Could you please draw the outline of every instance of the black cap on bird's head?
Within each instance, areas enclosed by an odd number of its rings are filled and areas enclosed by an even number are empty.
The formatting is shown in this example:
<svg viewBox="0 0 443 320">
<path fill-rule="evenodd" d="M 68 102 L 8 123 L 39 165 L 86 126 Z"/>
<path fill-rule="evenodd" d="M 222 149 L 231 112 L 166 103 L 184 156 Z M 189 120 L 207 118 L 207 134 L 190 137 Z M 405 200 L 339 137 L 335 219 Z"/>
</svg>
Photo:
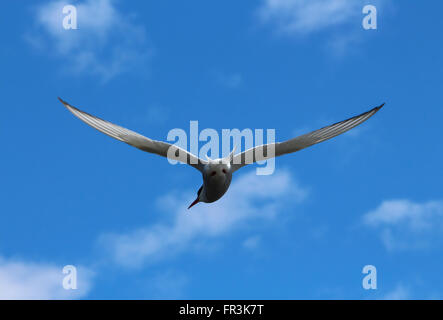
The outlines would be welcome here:
<svg viewBox="0 0 443 320">
<path fill-rule="evenodd" d="M 200 196 L 203 186 L 201 186 L 198 191 L 197 193 L 197 197 L 191 204 L 188 208 L 189 209 L 193 206 L 199 202 L 200 202 Z"/>
</svg>

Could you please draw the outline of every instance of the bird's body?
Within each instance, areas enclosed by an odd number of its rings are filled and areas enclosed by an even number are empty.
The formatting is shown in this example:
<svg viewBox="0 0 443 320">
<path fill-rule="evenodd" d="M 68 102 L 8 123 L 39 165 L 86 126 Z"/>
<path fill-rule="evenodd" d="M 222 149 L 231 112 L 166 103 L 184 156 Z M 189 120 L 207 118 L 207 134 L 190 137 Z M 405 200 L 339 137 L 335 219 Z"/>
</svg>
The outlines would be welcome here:
<svg viewBox="0 0 443 320">
<path fill-rule="evenodd" d="M 220 199 L 228 190 L 232 180 L 233 173 L 245 165 L 298 151 L 310 146 L 329 139 L 347 131 L 367 120 L 379 110 L 384 104 L 362 114 L 320 129 L 280 143 L 275 143 L 264 145 L 254 147 L 234 156 L 234 150 L 230 155 L 225 158 L 213 160 L 209 159 L 205 160 L 201 159 L 182 149 L 177 146 L 161 141 L 152 140 L 137 133 L 91 115 L 76 108 L 59 98 L 60 101 L 77 117 L 94 128 L 114 138 L 147 152 L 157 154 L 161 156 L 169 158 L 178 154 L 177 160 L 188 164 L 200 171 L 203 179 L 203 184 L 198 191 L 196 200 L 189 206 L 189 208 L 199 202 L 211 203 Z"/>
</svg>

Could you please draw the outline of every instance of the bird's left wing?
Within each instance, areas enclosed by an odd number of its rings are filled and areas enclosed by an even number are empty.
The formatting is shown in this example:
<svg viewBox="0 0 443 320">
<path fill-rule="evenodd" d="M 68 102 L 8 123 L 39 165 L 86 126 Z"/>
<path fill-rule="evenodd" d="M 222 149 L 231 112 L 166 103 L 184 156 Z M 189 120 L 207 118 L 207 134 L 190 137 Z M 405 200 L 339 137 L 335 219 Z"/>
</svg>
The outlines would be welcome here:
<svg viewBox="0 0 443 320">
<path fill-rule="evenodd" d="M 383 104 L 366 112 L 348 119 L 322 128 L 280 143 L 275 143 L 254 147 L 234 156 L 231 161 L 231 167 L 233 172 L 246 165 L 259 161 L 267 160 L 267 159 L 298 151 L 313 145 L 332 138 L 345 132 L 353 128 L 367 120 L 385 105 Z"/>
<path fill-rule="evenodd" d="M 137 133 L 94 116 L 80 110 L 79 110 L 60 98 L 59 99 L 68 110 L 81 120 L 92 127 L 105 134 L 111 137 L 126 143 L 137 148 L 147 152 L 152 153 L 188 164 L 201 171 L 202 171 L 206 161 L 199 158 L 179 147 L 165 142 L 153 140 Z"/>
</svg>

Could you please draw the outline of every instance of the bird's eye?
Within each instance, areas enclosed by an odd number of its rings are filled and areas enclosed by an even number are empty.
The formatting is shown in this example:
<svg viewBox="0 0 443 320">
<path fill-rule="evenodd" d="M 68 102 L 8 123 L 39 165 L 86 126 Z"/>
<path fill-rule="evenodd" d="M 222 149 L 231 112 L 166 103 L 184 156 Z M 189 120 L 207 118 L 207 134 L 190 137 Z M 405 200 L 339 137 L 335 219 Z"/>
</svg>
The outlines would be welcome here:
<svg viewBox="0 0 443 320">
<path fill-rule="evenodd" d="M 216 175 L 216 171 L 212 171 L 214 172 L 211 172 L 211 176 L 215 176 Z"/>
<path fill-rule="evenodd" d="M 225 175 L 227 173 L 226 169 L 222 169 L 222 171 Z"/>
</svg>

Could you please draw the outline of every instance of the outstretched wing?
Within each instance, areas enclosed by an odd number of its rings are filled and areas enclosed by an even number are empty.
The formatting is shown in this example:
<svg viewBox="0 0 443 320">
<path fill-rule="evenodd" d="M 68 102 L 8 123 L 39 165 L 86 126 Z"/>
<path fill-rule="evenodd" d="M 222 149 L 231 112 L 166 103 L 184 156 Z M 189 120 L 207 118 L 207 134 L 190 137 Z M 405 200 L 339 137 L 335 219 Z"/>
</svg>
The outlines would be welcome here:
<svg viewBox="0 0 443 320">
<path fill-rule="evenodd" d="M 385 105 L 383 104 L 366 112 L 348 119 L 322 128 L 314 131 L 280 143 L 275 143 L 254 147 L 234 156 L 231 162 L 232 171 L 235 171 L 244 166 L 258 161 L 262 161 L 271 158 L 298 151 L 305 148 L 332 138 L 345 132 L 353 128 L 367 120 Z"/>
<path fill-rule="evenodd" d="M 68 110 L 81 120 L 92 127 L 107 135 L 144 151 L 183 162 L 189 164 L 201 172 L 206 161 L 198 158 L 185 150 L 180 148 L 177 146 L 165 142 L 153 140 L 137 133 L 94 116 L 80 110 L 59 98 L 59 99 Z"/>
</svg>

